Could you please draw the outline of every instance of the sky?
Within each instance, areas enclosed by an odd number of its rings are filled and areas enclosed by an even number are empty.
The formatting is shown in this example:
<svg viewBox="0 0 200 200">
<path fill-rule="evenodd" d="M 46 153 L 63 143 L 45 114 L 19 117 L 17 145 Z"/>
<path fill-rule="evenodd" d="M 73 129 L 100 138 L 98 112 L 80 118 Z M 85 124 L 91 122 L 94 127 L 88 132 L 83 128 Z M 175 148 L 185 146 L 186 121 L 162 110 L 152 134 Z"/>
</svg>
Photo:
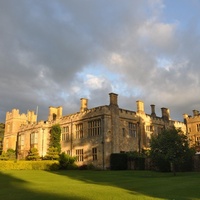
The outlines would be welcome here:
<svg viewBox="0 0 200 200">
<path fill-rule="evenodd" d="M 129 110 L 136 110 L 136 100 L 143 100 L 146 113 L 151 114 L 150 105 L 154 103 L 157 116 L 161 116 L 161 107 L 170 108 L 171 119 L 183 121 L 182 114 L 187 113 L 192 116 L 192 109 L 200 110 L 200 0 L 194 0 L 80 0 L 0 0 L 0 123 L 5 121 L 6 112 L 10 111 L 15 108 L 19 109 L 21 113 L 25 113 L 29 110 L 38 110 L 38 120 L 47 120 L 50 106 L 63 106 L 63 115 L 79 112 L 80 108 L 80 98 L 88 98 L 88 108 L 109 104 L 109 92 L 117 93 L 119 107 Z"/>
</svg>

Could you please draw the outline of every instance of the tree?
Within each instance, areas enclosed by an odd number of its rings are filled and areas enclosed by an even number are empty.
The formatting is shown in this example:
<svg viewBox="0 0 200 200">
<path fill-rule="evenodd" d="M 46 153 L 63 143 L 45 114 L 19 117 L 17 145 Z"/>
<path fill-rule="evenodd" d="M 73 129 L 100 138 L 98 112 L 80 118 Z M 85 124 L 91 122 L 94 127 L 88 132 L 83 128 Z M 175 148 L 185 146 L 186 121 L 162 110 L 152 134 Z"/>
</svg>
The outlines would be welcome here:
<svg viewBox="0 0 200 200">
<path fill-rule="evenodd" d="M 15 160 L 16 158 L 16 151 L 10 148 L 5 152 L 3 151 L 0 157 L 0 160 Z"/>
<path fill-rule="evenodd" d="M 26 158 L 28 159 L 26 160 L 38 160 L 39 159 L 39 155 L 38 150 L 37 148 L 31 148 L 31 149 L 28 154 Z"/>
<path fill-rule="evenodd" d="M 50 141 L 49 145 L 50 149 L 52 147 L 57 148 L 58 153 L 62 152 L 61 151 L 61 146 L 60 142 L 61 136 L 61 129 L 59 124 L 55 124 L 54 126 L 53 124 L 50 134 Z"/>
<path fill-rule="evenodd" d="M 56 147 L 49 147 L 47 153 L 44 158 L 44 159 L 49 160 L 58 160 L 59 159 L 59 155 L 58 150 Z"/>
<path fill-rule="evenodd" d="M 72 157 L 64 152 L 63 151 L 60 155 L 59 160 L 60 169 L 73 169 L 75 165 L 74 164 L 76 160 L 76 157 Z"/>
<path fill-rule="evenodd" d="M 173 171 L 174 175 L 176 175 L 176 169 L 181 169 L 181 165 L 182 165 L 189 160 L 191 160 L 195 152 L 192 148 L 189 147 L 189 143 L 187 138 L 180 129 L 175 129 L 175 127 L 167 129 L 164 129 L 161 134 L 156 135 L 152 136 L 152 138 L 150 142 L 150 148 L 151 146 L 150 155 L 151 157 L 153 162 L 160 171 L 166 171 L 170 170 Z"/>
</svg>

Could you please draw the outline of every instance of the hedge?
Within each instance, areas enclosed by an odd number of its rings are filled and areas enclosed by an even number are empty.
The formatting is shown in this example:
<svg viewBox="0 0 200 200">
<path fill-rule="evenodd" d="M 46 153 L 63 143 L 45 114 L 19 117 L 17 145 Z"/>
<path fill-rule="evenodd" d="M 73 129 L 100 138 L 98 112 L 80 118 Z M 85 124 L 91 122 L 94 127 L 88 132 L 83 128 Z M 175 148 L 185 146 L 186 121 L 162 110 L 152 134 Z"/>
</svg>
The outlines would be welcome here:
<svg viewBox="0 0 200 200">
<path fill-rule="evenodd" d="M 44 161 L 0 161 L 0 170 L 57 170 L 59 169 L 59 165 L 58 161 L 51 161 L 48 160 Z"/>
<path fill-rule="evenodd" d="M 119 153 L 113 153 L 112 155 L 111 153 L 110 162 L 110 166 L 111 170 L 127 170 L 127 161 L 128 157 L 127 154 Z"/>
</svg>

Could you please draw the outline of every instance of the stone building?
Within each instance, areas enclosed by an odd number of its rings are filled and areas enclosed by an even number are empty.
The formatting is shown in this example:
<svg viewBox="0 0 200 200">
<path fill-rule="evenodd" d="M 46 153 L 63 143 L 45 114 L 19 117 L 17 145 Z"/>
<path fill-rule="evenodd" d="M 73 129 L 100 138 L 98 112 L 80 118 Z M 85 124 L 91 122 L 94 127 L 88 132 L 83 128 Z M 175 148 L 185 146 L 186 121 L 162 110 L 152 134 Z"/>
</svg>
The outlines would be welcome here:
<svg viewBox="0 0 200 200">
<path fill-rule="evenodd" d="M 140 152 L 143 149 L 148 149 L 151 135 L 160 133 L 162 129 L 173 126 L 180 128 L 185 132 L 185 124 L 179 121 L 171 120 L 170 116 L 169 109 L 165 108 L 161 108 L 162 116 L 158 117 L 155 112 L 155 106 L 151 104 L 151 114 L 146 114 L 144 110 L 144 103 L 141 101 L 137 101 L 137 110 L 133 111 L 119 108 L 118 103 L 118 95 L 114 93 L 109 93 L 110 100 L 109 105 L 105 105 L 93 108 L 88 108 L 88 99 L 82 98 L 80 101 L 80 111 L 76 113 L 64 116 L 62 114 L 62 107 L 49 107 L 49 113 L 48 120 L 37 122 L 37 117 L 31 110 L 26 114 L 20 115 L 18 110 L 14 109 L 11 113 L 6 113 L 4 148 L 4 152 L 9 148 L 17 149 L 19 159 L 25 158 L 29 150 L 33 147 L 37 148 L 41 157 L 45 156 L 48 148 L 50 132 L 52 125 L 56 124 L 60 124 L 62 130 L 61 137 L 61 147 L 63 151 L 72 156 L 76 156 L 78 165 L 90 164 L 103 169 L 109 168 L 110 162 L 110 155 L 113 153 L 136 151 Z"/>
<path fill-rule="evenodd" d="M 193 116 L 191 116 L 187 114 L 185 114 L 183 115 L 184 121 L 186 125 L 186 133 L 188 137 L 190 144 L 190 146 L 195 146 L 197 152 L 200 152 L 200 114 L 198 110 L 193 110 Z"/>
</svg>

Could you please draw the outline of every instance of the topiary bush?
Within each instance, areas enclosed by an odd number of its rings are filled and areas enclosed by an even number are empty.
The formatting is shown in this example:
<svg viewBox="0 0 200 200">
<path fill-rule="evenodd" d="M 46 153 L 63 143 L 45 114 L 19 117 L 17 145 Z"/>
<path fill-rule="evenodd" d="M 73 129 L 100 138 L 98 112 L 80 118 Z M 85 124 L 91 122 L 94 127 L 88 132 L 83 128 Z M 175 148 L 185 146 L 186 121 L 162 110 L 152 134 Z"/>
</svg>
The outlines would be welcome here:
<svg viewBox="0 0 200 200">
<path fill-rule="evenodd" d="M 57 147 L 49 147 L 47 151 L 47 153 L 43 159 L 48 160 L 58 160 L 59 158 L 59 153 Z"/>
<path fill-rule="evenodd" d="M 76 168 L 75 161 L 76 161 L 76 157 L 73 157 L 69 155 L 64 152 L 62 152 L 59 157 L 59 163 L 60 169 L 71 169 Z"/>
<path fill-rule="evenodd" d="M 38 149 L 36 148 L 31 148 L 31 149 L 28 154 L 26 158 L 28 160 L 39 160 L 40 157 L 39 156 Z"/>
</svg>

